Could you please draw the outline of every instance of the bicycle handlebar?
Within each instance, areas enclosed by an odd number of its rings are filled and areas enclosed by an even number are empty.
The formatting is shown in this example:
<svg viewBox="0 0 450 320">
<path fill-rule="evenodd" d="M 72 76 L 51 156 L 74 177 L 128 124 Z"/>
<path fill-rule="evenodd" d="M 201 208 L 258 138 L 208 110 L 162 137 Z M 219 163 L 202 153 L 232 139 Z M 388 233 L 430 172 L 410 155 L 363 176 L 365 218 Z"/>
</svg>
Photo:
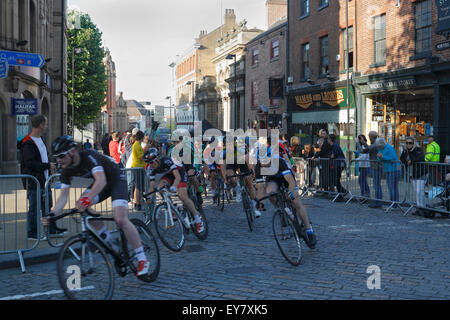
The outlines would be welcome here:
<svg viewBox="0 0 450 320">
<path fill-rule="evenodd" d="M 257 199 L 257 202 L 260 202 L 271 197 L 276 196 L 282 193 L 284 191 L 277 191 L 279 192 L 272 193 L 259 199 Z"/>
<path fill-rule="evenodd" d="M 46 217 L 49 217 L 50 222 L 55 222 L 70 215 L 73 215 L 77 213 L 81 213 L 78 209 L 74 208 L 75 209 L 71 209 L 65 213 L 62 214 L 58 216 L 54 216 L 54 213 L 50 212 Z M 101 215 L 102 214 L 93 213 L 88 210 L 90 209 L 86 209 L 87 214 L 93 217 L 100 217 Z"/>
</svg>

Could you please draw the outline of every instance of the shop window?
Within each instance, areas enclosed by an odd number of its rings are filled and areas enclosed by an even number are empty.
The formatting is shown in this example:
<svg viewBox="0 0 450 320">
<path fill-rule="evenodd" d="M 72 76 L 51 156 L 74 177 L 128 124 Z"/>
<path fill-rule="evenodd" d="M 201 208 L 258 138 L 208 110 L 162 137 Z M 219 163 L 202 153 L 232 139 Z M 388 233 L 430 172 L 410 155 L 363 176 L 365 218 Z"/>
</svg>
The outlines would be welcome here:
<svg viewBox="0 0 450 320">
<path fill-rule="evenodd" d="M 328 47 L 328 35 L 324 37 L 320 38 L 320 69 L 321 75 L 326 75 L 328 74 L 329 64 L 329 59 L 328 54 L 329 56 Z"/>
<path fill-rule="evenodd" d="M 343 63 L 344 65 L 344 69 L 348 69 L 345 65 L 346 61 L 345 57 L 346 57 L 348 53 L 348 64 L 349 64 L 348 68 L 353 68 L 353 26 L 352 26 L 348 28 L 348 45 L 349 47 L 347 51 L 347 33 L 346 29 L 342 29 L 343 37 L 344 59 Z"/>
<path fill-rule="evenodd" d="M 431 27 L 432 21 L 431 4 L 431 0 L 426 0 L 414 4 L 414 8 L 415 14 L 415 53 L 418 54 L 431 51 L 431 38 L 432 32 Z"/>
<path fill-rule="evenodd" d="M 374 32 L 374 64 L 382 64 L 386 62 L 386 19 L 385 21 L 386 15 L 384 14 L 373 18 Z"/>
<path fill-rule="evenodd" d="M 306 81 L 306 80 L 310 79 L 309 57 L 309 50 L 310 46 L 309 43 L 306 43 L 302 45 L 302 51 L 301 49 L 302 55 L 302 72 L 301 76 L 302 80 Z"/>
</svg>

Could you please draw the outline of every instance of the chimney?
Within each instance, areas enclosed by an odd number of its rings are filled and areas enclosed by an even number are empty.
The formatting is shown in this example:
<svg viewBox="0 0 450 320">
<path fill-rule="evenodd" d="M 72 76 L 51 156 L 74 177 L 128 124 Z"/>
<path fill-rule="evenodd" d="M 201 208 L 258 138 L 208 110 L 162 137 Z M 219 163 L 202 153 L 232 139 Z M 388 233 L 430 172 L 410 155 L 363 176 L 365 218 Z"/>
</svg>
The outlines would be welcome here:
<svg viewBox="0 0 450 320">
<path fill-rule="evenodd" d="M 225 25 L 232 25 L 236 24 L 236 17 L 234 11 L 234 9 L 225 9 L 225 15 L 224 17 Z"/>
<path fill-rule="evenodd" d="M 267 23 L 267 25 L 268 30 L 274 23 L 275 23 L 282 19 L 286 18 L 287 16 L 287 0 L 266 0 Z"/>
</svg>

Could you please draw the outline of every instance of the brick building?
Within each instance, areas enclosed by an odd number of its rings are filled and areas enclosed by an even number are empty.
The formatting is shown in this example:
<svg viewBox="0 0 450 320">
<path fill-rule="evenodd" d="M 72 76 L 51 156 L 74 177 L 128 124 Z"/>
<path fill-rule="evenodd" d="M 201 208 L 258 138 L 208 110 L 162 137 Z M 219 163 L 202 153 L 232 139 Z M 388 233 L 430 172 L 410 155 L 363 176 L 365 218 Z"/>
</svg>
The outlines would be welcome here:
<svg viewBox="0 0 450 320">
<path fill-rule="evenodd" d="M 319 128 L 325 128 L 341 137 L 341 147 L 354 149 L 353 137 L 359 133 L 367 134 L 371 130 L 376 130 L 400 151 L 404 138 L 409 135 L 416 135 L 420 143 L 433 133 L 445 151 L 449 153 L 449 116 L 443 116 L 450 106 L 450 65 L 448 61 L 450 51 L 443 43 L 439 49 L 435 46 L 445 41 L 445 37 L 435 33 L 438 23 L 436 2 L 431 0 L 413 1 L 392 1 L 372 0 L 350 1 L 313 1 L 303 0 L 288 2 L 288 16 L 289 50 L 287 63 L 288 77 L 288 106 L 291 117 L 290 133 L 301 135 L 303 143 L 315 142 Z M 346 37 L 346 3 L 348 7 L 348 51 Z M 349 75 L 348 88 L 345 62 L 348 55 L 349 61 Z M 450 26 L 438 26 L 442 31 L 449 30 Z M 349 136 L 350 146 L 346 145 Z"/>
<path fill-rule="evenodd" d="M 246 112 L 245 119 L 248 128 L 258 128 L 262 129 L 278 127 L 285 128 L 286 124 L 283 126 L 282 119 L 282 115 L 286 110 L 286 100 L 284 94 L 284 90 L 286 66 L 286 32 L 287 24 L 286 19 L 282 20 L 276 19 L 277 23 L 268 30 L 251 40 L 246 46 L 247 53 L 245 59 L 246 73 L 245 93 L 246 91 Z"/>
<path fill-rule="evenodd" d="M 67 79 L 67 56 L 66 49 L 63 45 L 66 41 L 66 13 L 67 1 L 49 1 L 26 0 L 22 1 L 0 1 L 0 50 L 15 51 L 40 54 L 46 60 L 42 68 L 26 67 L 26 61 L 20 66 L 9 66 L 7 77 L 0 79 L 0 174 L 17 173 L 19 170 L 16 148 L 17 142 L 31 131 L 30 115 L 16 115 L 12 113 L 11 99 L 35 99 L 33 103 L 36 112 L 46 115 L 49 121 L 49 127 L 44 137 L 48 145 L 58 136 L 67 132 L 67 86 L 63 80 Z"/>
</svg>

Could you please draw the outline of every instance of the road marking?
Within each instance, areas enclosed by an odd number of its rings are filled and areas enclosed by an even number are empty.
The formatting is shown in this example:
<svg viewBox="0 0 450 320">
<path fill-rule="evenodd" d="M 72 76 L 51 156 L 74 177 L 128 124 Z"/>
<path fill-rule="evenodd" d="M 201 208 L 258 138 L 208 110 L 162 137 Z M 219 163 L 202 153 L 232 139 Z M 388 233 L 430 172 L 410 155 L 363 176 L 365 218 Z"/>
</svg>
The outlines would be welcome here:
<svg viewBox="0 0 450 320">
<path fill-rule="evenodd" d="M 63 292 L 63 290 L 51 290 L 53 291 L 41 292 L 35 293 L 27 295 L 18 295 L 1 298 L 0 299 L 1 300 L 17 300 L 27 298 L 31 298 L 46 295 L 51 295 L 62 294 Z M 94 286 L 90 286 L 82 288 L 74 290 L 73 291 L 91 290 L 94 289 Z"/>
</svg>

